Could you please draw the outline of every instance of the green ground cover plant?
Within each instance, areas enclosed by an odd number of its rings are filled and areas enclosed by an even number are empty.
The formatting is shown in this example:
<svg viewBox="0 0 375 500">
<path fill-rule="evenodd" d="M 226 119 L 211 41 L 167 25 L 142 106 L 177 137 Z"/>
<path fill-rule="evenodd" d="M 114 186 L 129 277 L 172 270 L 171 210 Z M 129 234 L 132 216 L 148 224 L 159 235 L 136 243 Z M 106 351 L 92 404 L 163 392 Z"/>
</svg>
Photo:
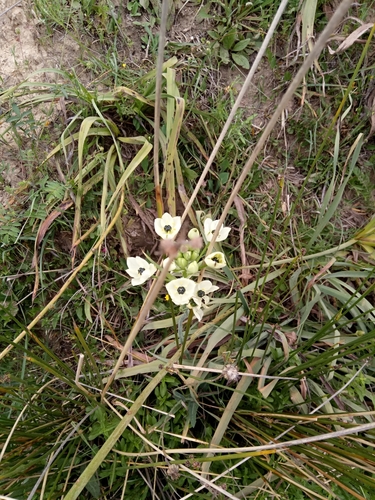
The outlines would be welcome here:
<svg viewBox="0 0 375 500">
<path fill-rule="evenodd" d="M 120 15 L 109 2 L 40 2 L 34 5 L 48 29 L 86 30 L 115 54 L 116 64 L 105 55 L 90 66 L 95 75 L 104 74 L 99 86 L 85 83 L 76 72 L 54 69 L 40 71 L 1 92 L 2 145 L 16 144 L 20 158 L 28 158 L 26 177 L 1 209 L 0 352 L 0 493 L 14 499 L 136 498 L 151 499 L 271 498 L 298 499 L 372 499 L 375 483 L 374 431 L 375 245 L 373 146 L 369 100 L 360 99 L 371 82 L 374 26 L 343 52 L 331 55 L 324 47 L 338 48 L 330 37 L 335 28 L 345 40 L 350 34 L 347 0 L 329 16 L 318 1 L 302 5 L 257 1 L 252 4 L 211 2 L 195 8 L 211 25 L 219 56 L 213 60 L 205 48 L 187 57 L 164 39 L 165 30 L 178 16 L 167 4 L 130 3 L 131 18 L 153 15 L 151 60 L 140 67 L 123 67 L 118 55 L 126 43 Z M 263 56 L 279 84 L 273 89 L 274 107 L 262 126 L 239 105 Z M 257 56 L 243 87 L 211 85 L 218 64 L 233 63 L 245 69 L 237 54 L 249 61 L 249 46 Z M 278 60 L 271 42 L 291 34 L 297 15 L 301 15 L 303 43 L 292 66 Z M 64 101 L 67 117 L 52 114 L 53 103 Z M 254 45 L 251 27 L 262 18 L 262 32 Z M 364 24 L 373 13 L 361 7 L 354 13 Z M 224 33 L 232 19 L 237 33 Z M 56 76 L 53 84 L 42 76 L 48 71 Z M 321 36 L 312 42 L 313 25 Z"/>
</svg>

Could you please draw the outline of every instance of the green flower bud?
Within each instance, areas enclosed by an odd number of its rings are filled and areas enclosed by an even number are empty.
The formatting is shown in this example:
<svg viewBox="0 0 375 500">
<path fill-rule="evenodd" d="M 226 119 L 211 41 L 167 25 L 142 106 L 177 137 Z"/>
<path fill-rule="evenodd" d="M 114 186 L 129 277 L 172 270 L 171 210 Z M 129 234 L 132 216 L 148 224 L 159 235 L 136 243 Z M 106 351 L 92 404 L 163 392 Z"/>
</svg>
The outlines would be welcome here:
<svg viewBox="0 0 375 500">
<path fill-rule="evenodd" d="M 190 261 L 191 260 L 192 252 L 190 251 L 188 251 L 184 253 L 183 256 L 187 261 Z"/>
<path fill-rule="evenodd" d="M 186 259 L 182 257 L 178 257 L 175 262 L 176 262 L 177 266 L 181 269 L 185 269 L 187 267 L 188 263 Z"/>
<path fill-rule="evenodd" d="M 199 269 L 199 266 L 197 262 L 196 261 L 192 261 L 187 267 L 187 270 L 188 274 L 193 274 L 198 273 Z"/>
<path fill-rule="evenodd" d="M 195 250 L 191 252 L 191 260 L 194 261 L 198 260 L 199 256 L 199 252 Z"/>
</svg>

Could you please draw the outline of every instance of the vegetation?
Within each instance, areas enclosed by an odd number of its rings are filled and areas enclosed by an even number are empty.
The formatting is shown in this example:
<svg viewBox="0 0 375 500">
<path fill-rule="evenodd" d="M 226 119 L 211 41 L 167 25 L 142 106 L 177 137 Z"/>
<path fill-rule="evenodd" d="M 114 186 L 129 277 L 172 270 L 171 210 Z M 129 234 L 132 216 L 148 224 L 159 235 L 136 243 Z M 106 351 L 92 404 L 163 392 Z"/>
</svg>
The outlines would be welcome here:
<svg viewBox="0 0 375 500">
<path fill-rule="evenodd" d="M 160 37 L 165 27 L 157 2 L 128 1 L 126 13 L 108 1 L 69 2 L 37 0 L 34 7 L 45 35 L 64 29 L 89 51 L 80 68 L 86 72 L 48 69 L 1 91 L 2 145 L 17 150 L 26 178 L 14 190 L 2 185 L 9 198 L 1 209 L 0 352 L 0 492 L 13 499 L 225 499 L 372 499 L 375 486 L 375 397 L 375 239 L 372 116 L 373 26 L 354 36 L 353 18 L 364 23 L 373 20 L 373 5 L 354 6 L 340 24 L 340 7 L 333 16 L 324 2 L 289 3 L 268 47 L 263 43 L 279 6 L 269 0 L 192 3 L 167 11 L 166 25 L 172 34 L 185 8 L 203 25 L 197 39 L 168 39 L 162 69 L 156 63 Z M 264 63 L 255 75 L 256 91 L 249 89 L 233 120 L 230 115 L 240 91 L 241 74 L 264 49 Z M 170 287 L 176 277 L 196 283 L 208 280 L 205 297 L 192 291 L 188 301 L 178 300 L 185 292 Z M 137 28 L 142 47 L 141 64 L 123 58 L 134 42 L 127 34 L 126 22 Z M 335 22 L 340 40 L 330 39 L 329 49 L 322 50 Z M 88 49 L 94 40 L 102 45 L 101 57 Z M 238 77 L 220 81 L 216 75 L 230 71 Z M 175 240 L 171 222 L 183 225 Z M 157 222 L 166 211 L 174 218 Z M 313 44 L 313 33 L 323 36 Z"/>
</svg>

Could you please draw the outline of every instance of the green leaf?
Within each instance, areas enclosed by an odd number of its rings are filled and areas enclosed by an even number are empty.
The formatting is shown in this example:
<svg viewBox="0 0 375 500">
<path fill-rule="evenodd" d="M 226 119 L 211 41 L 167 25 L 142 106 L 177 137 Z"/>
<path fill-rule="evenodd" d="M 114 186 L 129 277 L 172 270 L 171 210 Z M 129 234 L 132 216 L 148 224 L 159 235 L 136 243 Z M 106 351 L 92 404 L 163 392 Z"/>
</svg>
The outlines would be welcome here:
<svg viewBox="0 0 375 500">
<path fill-rule="evenodd" d="M 234 29 L 233 29 L 230 31 L 223 37 L 222 42 L 224 49 L 230 50 L 233 46 L 236 41 L 237 37 L 237 31 Z"/>
<path fill-rule="evenodd" d="M 230 60 L 229 55 L 229 51 L 225 49 L 225 48 L 221 46 L 220 49 L 219 54 L 221 61 L 225 64 L 229 64 Z"/>
<path fill-rule="evenodd" d="M 198 405 L 195 401 L 191 400 L 188 403 L 188 415 L 190 423 L 190 427 L 193 428 L 195 427 L 196 423 L 196 418 L 198 409 Z"/>
<path fill-rule="evenodd" d="M 193 170 L 188 168 L 184 168 L 183 170 L 184 174 L 188 180 L 193 180 L 197 178 L 199 174 Z"/>
<path fill-rule="evenodd" d="M 249 66 L 249 61 L 247 57 L 245 55 L 236 53 L 232 53 L 232 57 L 235 63 L 240 66 L 246 69 L 249 69 L 250 65 Z"/>
<path fill-rule="evenodd" d="M 219 175 L 220 180 L 222 184 L 224 184 L 228 181 L 229 177 L 229 173 L 227 172 L 221 172 Z"/>
<path fill-rule="evenodd" d="M 91 306 L 90 299 L 88 298 L 86 298 L 84 305 L 84 309 L 85 315 L 87 319 L 90 323 L 94 323 L 93 322 L 91 314 Z"/>
<path fill-rule="evenodd" d="M 249 39 L 245 39 L 236 43 L 231 50 L 235 52 L 241 51 L 243 50 L 249 45 L 250 41 Z"/>
<path fill-rule="evenodd" d="M 99 479 L 98 479 L 97 475 L 93 475 L 95 476 L 92 476 L 88 483 L 86 484 L 86 488 L 90 494 L 91 494 L 94 499 L 99 499 L 101 496 Z"/>
<path fill-rule="evenodd" d="M 199 22 L 205 19 L 208 19 L 212 17 L 209 12 L 211 4 L 209 1 L 208 3 L 201 8 L 198 13 L 196 17 L 197 22 Z"/>
<path fill-rule="evenodd" d="M 218 40 L 219 36 L 217 32 L 213 30 L 208 30 L 207 33 L 209 36 L 215 40 Z"/>
</svg>

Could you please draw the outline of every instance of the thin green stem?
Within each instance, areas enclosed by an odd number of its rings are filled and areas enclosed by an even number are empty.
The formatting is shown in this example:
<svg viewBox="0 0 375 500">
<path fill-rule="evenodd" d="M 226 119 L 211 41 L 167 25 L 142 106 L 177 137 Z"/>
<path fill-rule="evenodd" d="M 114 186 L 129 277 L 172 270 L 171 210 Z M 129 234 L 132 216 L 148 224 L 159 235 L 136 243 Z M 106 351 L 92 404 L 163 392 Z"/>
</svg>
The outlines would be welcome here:
<svg viewBox="0 0 375 500">
<path fill-rule="evenodd" d="M 170 305 L 171 315 L 173 326 L 174 333 L 175 337 L 176 346 L 177 350 L 179 348 L 179 344 L 178 333 L 177 325 L 175 317 L 175 313 L 173 303 L 173 301 L 169 298 Z"/>
<path fill-rule="evenodd" d="M 181 351 L 180 359 L 180 363 L 181 365 L 183 361 L 183 357 L 185 350 L 185 348 L 191 325 L 192 320 L 193 316 L 193 310 L 191 310 L 190 309 L 189 314 L 187 321 L 184 337 L 183 343 Z"/>
</svg>

